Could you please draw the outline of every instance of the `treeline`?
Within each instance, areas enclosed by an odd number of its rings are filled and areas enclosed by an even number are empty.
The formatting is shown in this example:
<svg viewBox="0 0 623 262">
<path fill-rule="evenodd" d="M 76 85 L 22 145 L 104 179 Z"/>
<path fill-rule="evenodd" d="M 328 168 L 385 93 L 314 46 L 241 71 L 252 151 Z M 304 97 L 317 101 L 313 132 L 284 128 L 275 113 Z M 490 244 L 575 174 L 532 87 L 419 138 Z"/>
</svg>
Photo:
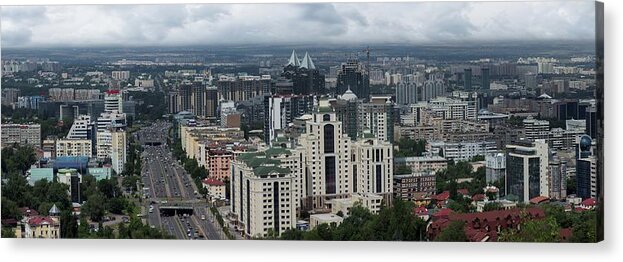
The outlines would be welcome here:
<svg viewBox="0 0 623 262">
<path fill-rule="evenodd" d="M 122 186 L 127 190 L 135 191 L 138 190 L 137 186 L 137 182 L 140 181 L 142 169 L 141 153 L 143 150 L 142 146 L 139 143 L 130 133 L 128 140 L 129 144 L 127 152 L 127 156 L 123 171 L 121 175 L 123 176 Z"/>
<path fill-rule="evenodd" d="M 181 146 L 181 141 L 173 139 L 171 140 L 176 142 L 171 145 L 173 154 L 176 158 L 180 160 L 184 169 L 190 174 L 192 179 L 197 187 L 200 194 L 205 195 L 207 194 L 207 189 L 203 188 L 202 183 L 203 179 L 207 178 L 208 174 L 207 170 L 204 168 L 199 166 L 197 160 L 188 158 L 185 153 Z"/>
<path fill-rule="evenodd" d="M 296 229 L 290 229 L 282 233 L 281 237 L 276 237 L 272 231 L 265 239 L 298 240 L 323 240 L 346 241 L 424 241 L 426 236 L 426 222 L 412 214 L 414 203 L 395 199 L 392 207 L 382 207 L 379 214 L 373 214 L 366 208 L 358 204 L 352 208 L 348 217 L 346 217 L 340 225 L 330 224 L 321 224 L 312 230 L 307 231 L 303 231 Z"/>
</svg>

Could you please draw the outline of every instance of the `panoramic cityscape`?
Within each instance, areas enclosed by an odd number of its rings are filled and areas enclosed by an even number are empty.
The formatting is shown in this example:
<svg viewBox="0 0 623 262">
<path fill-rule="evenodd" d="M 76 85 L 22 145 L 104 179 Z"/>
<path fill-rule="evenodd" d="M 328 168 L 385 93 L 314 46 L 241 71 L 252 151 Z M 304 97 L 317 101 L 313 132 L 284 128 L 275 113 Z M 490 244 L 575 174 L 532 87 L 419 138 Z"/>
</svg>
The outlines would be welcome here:
<svg viewBox="0 0 623 262">
<path fill-rule="evenodd" d="M 121 6 L 2 6 L 2 127 L 2 238 L 103 239 L 407 241 L 494 242 L 597 242 L 603 240 L 603 75 L 595 1 L 567 2 L 473 2 L 369 4 L 232 4 Z M 508 20 L 492 15 L 490 11 L 509 12 Z M 129 12 L 141 13 L 150 19 L 126 16 Z M 414 18 L 401 11 L 410 8 L 419 15 Z"/>
</svg>

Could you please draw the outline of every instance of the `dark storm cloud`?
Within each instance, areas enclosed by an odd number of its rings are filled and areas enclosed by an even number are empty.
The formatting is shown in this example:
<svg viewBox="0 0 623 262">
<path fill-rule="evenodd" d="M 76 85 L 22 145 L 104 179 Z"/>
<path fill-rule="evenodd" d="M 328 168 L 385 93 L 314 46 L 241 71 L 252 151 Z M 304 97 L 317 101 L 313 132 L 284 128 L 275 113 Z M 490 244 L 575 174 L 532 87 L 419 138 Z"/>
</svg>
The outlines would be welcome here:
<svg viewBox="0 0 623 262">
<path fill-rule="evenodd" d="M 592 39 L 594 35 L 594 1 L 548 1 L 544 2 L 436 2 L 390 3 L 248 4 L 163 5 L 85 5 L 63 6 L 14 6 L 2 8 L 0 20 L 2 27 L 2 46 L 62 46 L 111 45 L 173 45 L 275 43 L 374 43 L 379 42 L 408 43 L 448 41 L 581 39 Z"/>
</svg>

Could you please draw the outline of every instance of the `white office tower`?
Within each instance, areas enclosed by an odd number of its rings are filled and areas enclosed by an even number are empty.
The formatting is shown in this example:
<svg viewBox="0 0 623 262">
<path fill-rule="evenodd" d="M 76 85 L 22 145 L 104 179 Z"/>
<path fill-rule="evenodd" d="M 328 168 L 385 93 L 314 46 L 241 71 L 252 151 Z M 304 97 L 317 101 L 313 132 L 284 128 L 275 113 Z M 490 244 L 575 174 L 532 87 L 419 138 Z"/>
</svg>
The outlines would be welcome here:
<svg viewBox="0 0 623 262">
<path fill-rule="evenodd" d="M 231 211 L 237 219 L 237 227 L 243 230 L 247 237 L 266 236 L 271 231 L 279 235 L 296 225 L 296 209 L 297 201 L 296 186 L 297 169 L 291 169 L 292 162 L 296 162 L 299 158 L 294 156 L 290 150 L 279 148 L 271 148 L 263 151 L 240 154 L 232 163 L 231 189 Z"/>
<path fill-rule="evenodd" d="M 93 132 L 91 118 L 89 115 L 79 115 L 74 121 L 71 127 L 67 136 L 67 139 L 90 139 L 90 133 Z"/>
<path fill-rule="evenodd" d="M 513 144 L 506 145 L 507 152 L 506 161 L 506 195 L 514 195 L 519 197 L 519 201 L 528 203 L 530 199 L 539 196 L 549 197 L 550 190 L 549 189 L 548 166 L 549 162 L 548 145 L 543 139 L 538 139 L 533 142 L 528 140 L 518 141 Z"/>
<path fill-rule="evenodd" d="M 111 158 L 113 143 L 113 136 L 112 131 L 120 130 L 124 131 L 126 126 L 126 119 L 125 114 L 119 113 L 115 111 L 107 113 L 102 113 L 97 122 L 97 129 L 96 144 L 97 158 L 101 160 L 108 158 Z"/>
<path fill-rule="evenodd" d="M 359 139 L 352 144 L 352 148 L 353 172 L 354 176 L 353 183 L 354 192 L 361 193 L 374 193 L 385 197 L 386 200 L 390 200 L 393 190 L 393 153 L 392 144 L 386 141 L 382 141 L 376 138 L 371 133 L 364 133 L 364 137 Z"/>
<path fill-rule="evenodd" d="M 344 195 L 353 192 L 353 183 L 352 166 L 350 162 L 350 139 L 346 134 L 342 133 L 342 122 L 337 120 L 336 113 L 331 110 L 326 100 L 321 100 L 318 112 L 312 114 L 312 119 L 306 122 L 306 132 L 300 136 L 299 141 L 300 147 L 296 149 L 303 151 L 303 159 L 306 173 L 305 177 L 307 185 L 303 189 L 302 195 L 304 204 L 303 208 L 307 210 L 318 208 L 324 206 L 324 201 L 339 195 Z"/>
<path fill-rule="evenodd" d="M 123 172 L 126 161 L 127 153 L 127 139 L 125 130 L 121 129 L 112 128 L 106 133 L 109 133 L 111 139 L 110 156 L 113 170 L 118 174 L 120 174 Z"/>
<path fill-rule="evenodd" d="M 123 113 L 123 101 L 121 92 L 118 90 L 109 90 L 105 92 L 104 103 L 104 112 L 115 112 Z"/>
</svg>

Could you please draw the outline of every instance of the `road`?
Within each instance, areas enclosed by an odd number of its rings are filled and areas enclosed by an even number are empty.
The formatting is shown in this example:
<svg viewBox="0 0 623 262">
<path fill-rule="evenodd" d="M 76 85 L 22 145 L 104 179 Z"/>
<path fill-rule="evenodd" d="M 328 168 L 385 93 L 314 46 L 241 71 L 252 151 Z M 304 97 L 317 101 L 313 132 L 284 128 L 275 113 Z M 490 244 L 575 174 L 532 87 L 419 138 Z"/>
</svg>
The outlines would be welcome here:
<svg viewBox="0 0 623 262">
<path fill-rule="evenodd" d="M 197 196 L 197 188 L 191 177 L 173 156 L 171 150 L 166 143 L 167 133 L 171 123 L 162 122 L 155 122 L 150 126 L 144 127 L 136 133 L 136 137 L 144 149 L 141 156 L 142 162 L 142 173 L 141 177 L 143 185 L 142 193 L 145 200 L 146 220 L 153 228 L 161 228 L 177 239 L 209 239 L 213 240 L 226 239 L 217 222 L 212 220 L 207 208 L 206 200 Z M 171 207 L 184 209 L 192 212 L 185 215 L 183 211 L 172 211 Z"/>
</svg>

